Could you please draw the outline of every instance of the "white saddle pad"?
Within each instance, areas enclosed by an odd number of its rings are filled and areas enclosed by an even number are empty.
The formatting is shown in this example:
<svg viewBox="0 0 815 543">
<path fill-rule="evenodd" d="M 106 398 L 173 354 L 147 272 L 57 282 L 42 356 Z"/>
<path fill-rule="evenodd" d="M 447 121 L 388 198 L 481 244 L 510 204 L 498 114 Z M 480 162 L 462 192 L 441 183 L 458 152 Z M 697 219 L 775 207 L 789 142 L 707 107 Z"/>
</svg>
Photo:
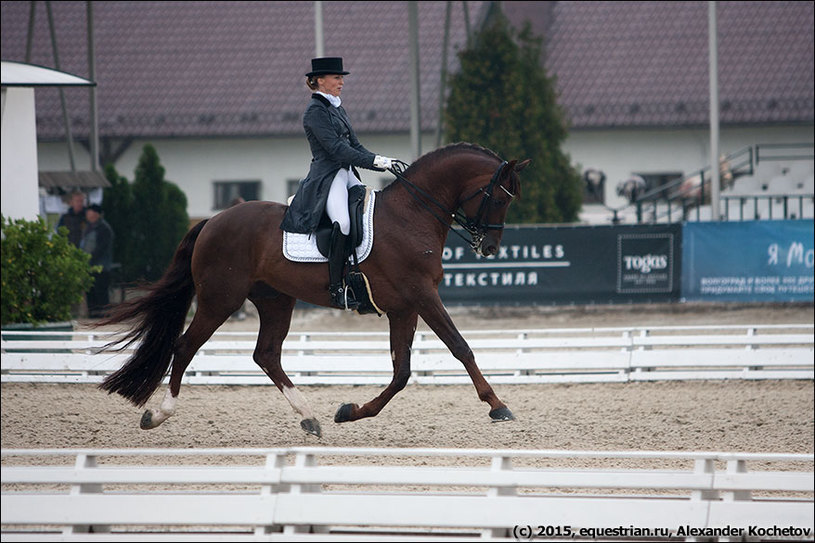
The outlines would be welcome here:
<svg viewBox="0 0 815 543">
<path fill-rule="evenodd" d="M 316 263 L 329 261 L 318 250 L 315 235 L 283 232 L 283 254 L 289 261 Z M 361 262 L 369 256 L 373 245 L 373 225 L 375 192 L 369 189 L 366 195 L 366 200 L 364 204 L 363 223 L 363 235 L 361 243 L 356 249 L 357 261 Z M 352 255 L 349 260 L 353 259 Z"/>
</svg>

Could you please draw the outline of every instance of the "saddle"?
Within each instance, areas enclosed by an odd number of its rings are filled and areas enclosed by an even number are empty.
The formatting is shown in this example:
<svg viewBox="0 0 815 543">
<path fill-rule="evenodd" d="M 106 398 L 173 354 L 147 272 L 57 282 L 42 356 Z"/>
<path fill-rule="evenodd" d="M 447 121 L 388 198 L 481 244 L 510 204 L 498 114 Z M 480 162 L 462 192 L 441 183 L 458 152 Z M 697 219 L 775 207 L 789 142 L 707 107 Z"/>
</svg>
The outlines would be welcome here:
<svg viewBox="0 0 815 543">
<path fill-rule="evenodd" d="M 374 313 L 380 316 L 384 313 L 374 303 L 371 289 L 367 277 L 360 271 L 356 250 L 363 241 L 364 215 L 367 190 L 364 185 L 356 185 L 348 190 L 348 204 L 351 227 L 346 243 L 344 258 L 346 262 L 351 258 L 351 263 L 346 269 L 344 279 L 347 288 L 351 290 L 350 296 L 360 303 L 356 311 L 360 314 L 370 314 Z M 328 258 L 330 254 L 333 224 L 326 214 L 324 214 L 315 233 L 317 249 L 324 257 Z"/>
</svg>

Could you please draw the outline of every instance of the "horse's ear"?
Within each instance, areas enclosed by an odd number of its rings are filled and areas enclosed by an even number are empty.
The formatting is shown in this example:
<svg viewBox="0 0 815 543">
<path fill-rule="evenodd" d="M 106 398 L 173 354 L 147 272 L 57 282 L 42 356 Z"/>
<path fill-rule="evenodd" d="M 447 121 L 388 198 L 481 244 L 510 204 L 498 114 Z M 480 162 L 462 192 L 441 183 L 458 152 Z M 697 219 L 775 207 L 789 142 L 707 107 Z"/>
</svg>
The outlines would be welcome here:
<svg viewBox="0 0 815 543">
<path fill-rule="evenodd" d="M 528 166 L 531 161 L 531 159 L 527 159 L 514 166 L 514 168 L 515 172 L 519 172 L 523 170 L 526 166 Z"/>
</svg>

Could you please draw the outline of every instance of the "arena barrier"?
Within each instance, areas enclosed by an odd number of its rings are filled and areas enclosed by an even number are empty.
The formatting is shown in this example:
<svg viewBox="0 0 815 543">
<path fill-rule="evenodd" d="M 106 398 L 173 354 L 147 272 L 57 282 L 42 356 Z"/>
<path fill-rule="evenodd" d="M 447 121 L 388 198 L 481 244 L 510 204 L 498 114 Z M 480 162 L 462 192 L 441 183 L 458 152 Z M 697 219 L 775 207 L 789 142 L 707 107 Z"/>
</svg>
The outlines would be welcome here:
<svg viewBox="0 0 815 543">
<path fill-rule="evenodd" d="M 531 539 L 618 540 L 697 540 L 710 537 L 731 540 L 811 540 L 813 532 L 813 455 L 704 452 L 460 450 L 452 449 L 295 448 L 287 449 L 216 449 L 2 450 L 2 541 L 275 541 L 363 541 L 367 540 L 444 541 L 503 541 Z"/>
<path fill-rule="evenodd" d="M 813 360 L 815 341 L 813 324 L 772 325 L 692 326 L 473 331 L 463 332 L 485 377 L 495 384 L 515 384 L 713 379 L 815 379 Z M 133 350 L 93 354 L 113 337 L 104 333 L 74 332 L 68 340 L 65 332 L 2 332 L 2 382 L 97 383 L 123 365 Z M 283 367 L 296 385 L 359 384 L 386 384 L 393 378 L 388 333 L 342 332 L 291 333 L 283 345 Z M 256 337 L 254 332 L 224 332 L 218 333 L 200 349 L 187 369 L 183 384 L 228 385 L 267 385 L 272 383 L 252 360 Z M 462 366 L 432 332 L 417 332 L 412 348 L 410 384 L 467 384 L 471 382 Z"/>
</svg>

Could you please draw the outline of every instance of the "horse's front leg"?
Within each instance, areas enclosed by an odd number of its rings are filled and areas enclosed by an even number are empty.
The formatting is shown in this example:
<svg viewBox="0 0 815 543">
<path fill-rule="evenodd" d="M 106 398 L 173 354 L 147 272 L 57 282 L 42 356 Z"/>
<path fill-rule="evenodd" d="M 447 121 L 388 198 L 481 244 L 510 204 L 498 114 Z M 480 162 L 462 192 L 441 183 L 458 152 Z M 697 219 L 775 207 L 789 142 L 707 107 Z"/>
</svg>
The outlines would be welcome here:
<svg viewBox="0 0 815 543">
<path fill-rule="evenodd" d="M 474 355 L 466 341 L 460 334 L 443 305 L 435 290 L 420 310 L 421 317 L 445 344 L 456 359 L 462 362 L 476 389 L 479 399 L 489 404 L 491 409 L 489 415 L 494 421 L 503 421 L 514 420 L 513 414 L 497 396 L 482 374 L 475 361 Z"/>
<path fill-rule="evenodd" d="M 410 362 L 411 348 L 418 318 L 416 312 L 407 314 L 388 314 L 390 331 L 391 356 L 393 364 L 393 376 L 391 381 L 379 396 L 361 406 L 354 404 L 343 404 L 336 413 L 334 419 L 337 423 L 357 420 L 363 418 L 376 416 L 393 397 L 407 385 L 410 375 Z"/>
</svg>

